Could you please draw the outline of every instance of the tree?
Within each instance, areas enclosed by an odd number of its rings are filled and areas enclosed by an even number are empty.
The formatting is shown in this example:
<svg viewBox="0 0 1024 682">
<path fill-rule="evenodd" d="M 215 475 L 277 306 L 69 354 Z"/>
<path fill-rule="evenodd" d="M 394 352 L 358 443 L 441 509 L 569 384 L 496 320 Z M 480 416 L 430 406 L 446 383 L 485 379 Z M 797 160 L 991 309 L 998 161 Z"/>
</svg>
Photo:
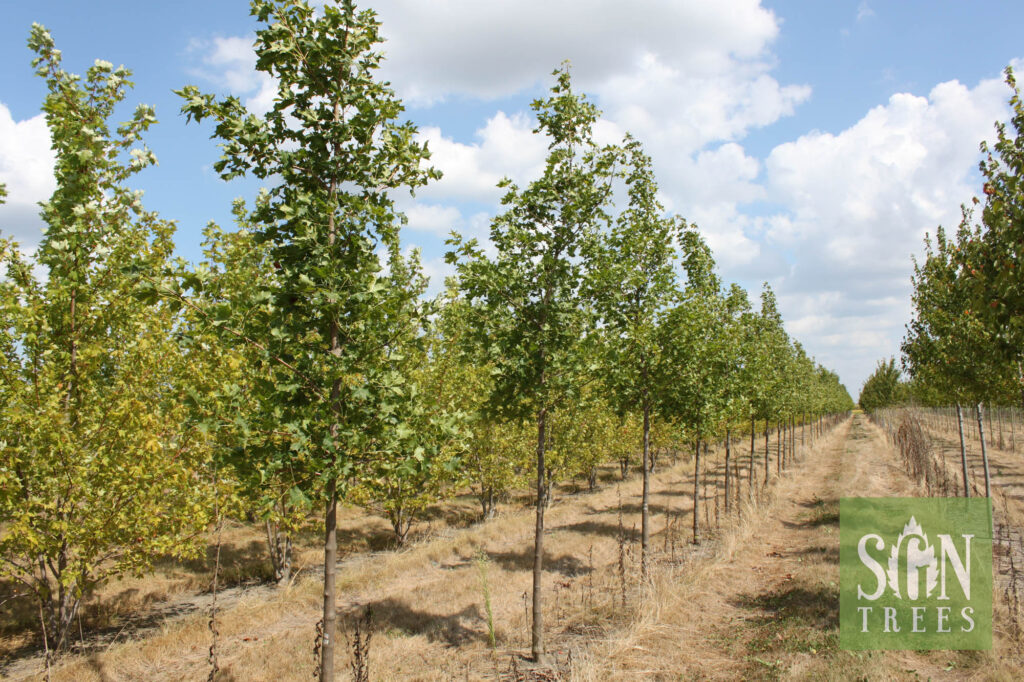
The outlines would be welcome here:
<svg viewBox="0 0 1024 682">
<path fill-rule="evenodd" d="M 340 0 L 317 9 L 304 0 L 252 0 L 251 13 L 264 26 L 256 32 L 256 69 L 271 76 L 278 86 L 271 110 L 263 118 L 250 114 L 236 97 L 219 100 L 190 85 L 177 92 L 184 100 L 182 110 L 190 120 L 214 119 L 224 155 L 214 165 L 224 180 L 250 173 L 270 184 L 267 200 L 257 204 L 251 218 L 258 241 L 267 243 L 278 274 L 262 308 L 262 334 L 250 340 L 261 350 L 284 429 L 291 431 L 304 454 L 280 453 L 302 476 L 302 489 L 325 504 L 325 559 L 323 637 L 320 666 L 321 680 L 333 680 L 336 625 L 334 582 L 337 555 L 336 516 L 339 493 L 360 465 L 373 456 L 382 414 L 389 412 L 404 380 L 383 361 L 387 340 L 374 322 L 388 302 L 387 281 L 381 277 L 377 248 L 397 249 L 399 217 L 390 195 L 393 190 L 418 187 L 440 174 L 420 166 L 430 153 L 414 140 L 415 126 L 397 121 L 404 108 L 388 85 L 374 78 L 383 56 L 374 49 L 381 39 L 374 12 L 357 10 L 352 0 Z M 213 322 L 227 326 L 234 315 L 229 307 Z"/>
<path fill-rule="evenodd" d="M 996 123 L 997 139 L 992 147 L 983 141 L 980 148 L 986 156 L 979 166 L 985 180 L 984 191 L 985 196 L 980 228 L 963 254 L 964 271 L 976 316 L 985 323 L 989 335 L 1004 362 L 1015 370 L 1020 400 L 1024 405 L 1024 288 L 1021 275 L 1024 264 L 1024 190 L 1020 181 L 1024 175 L 1024 102 L 1011 67 L 1005 70 L 1006 81 L 1012 92 L 1009 102 L 1011 109 L 1010 127 L 1000 121 Z"/>
<path fill-rule="evenodd" d="M 220 476 L 233 482 L 241 506 L 264 522 L 273 577 L 281 585 L 291 578 L 292 537 L 305 523 L 312 503 L 300 483 L 301 467 L 291 466 L 303 441 L 281 427 L 281 419 L 268 369 L 261 361 L 261 350 L 245 339 L 259 334 L 264 315 L 252 313 L 266 303 L 266 292 L 273 288 L 277 274 L 266 243 L 258 243 L 244 200 L 237 199 L 232 207 L 238 229 L 227 233 L 211 222 L 204 231 L 204 261 L 185 277 L 200 282 L 198 293 L 184 309 L 183 342 L 202 369 L 189 384 L 190 401 L 193 417 L 215 442 L 215 460 Z M 227 312 L 233 306 L 236 311 L 249 311 L 232 318 L 232 330 L 242 335 L 227 333 L 222 325 L 210 325 L 210 315 L 219 308 Z"/>
<path fill-rule="evenodd" d="M 544 510 L 546 494 L 545 457 L 548 421 L 553 411 L 580 388 L 581 363 L 580 342 L 589 335 L 592 322 L 585 308 L 583 285 L 593 253 L 599 224 L 607 220 L 604 208 L 610 194 L 609 155 L 592 141 L 591 132 L 598 115 L 597 108 L 572 90 L 568 65 L 554 72 L 556 80 L 549 97 L 531 104 L 539 122 L 536 131 L 550 137 L 548 157 L 541 177 L 522 189 L 506 178 L 499 185 L 507 190 L 501 202 L 507 209 L 492 222 L 490 237 L 497 254 L 489 258 L 475 240 L 464 241 L 456 235 L 449 242 L 453 248 L 447 255 L 448 262 L 457 264 L 460 283 L 468 301 L 479 309 L 478 324 L 480 339 L 496 380 L 489 401 L 489 412 L 509 418 L 532 418 L 536 425 L 536 517 L 533 583 L 532 655 L 537 662 L 545 662 L 542 611 L 542 585 Z"/>
<path fill-rule="evenodd" d="M 388 312 L 377 325 L 387 336 L 385 363 L 397 374 L 403 377 L 402 389 L 391 398 L 391 408 L 379 415 L 382 423 L 375 455 L 357 473 L 356 498 L 371 508 L 381 508 L 391 523 L 399 546 L 403 546 L 412 524 L 428 505 L 439 500 L 446 485 L 454 481 L 458 466 L 460 414 L 447 409 L 441 384 L 445 379 L 437 374 L 443 371 L 429 355 L 429 342 L 434 334 L 430 317 L 433 311 L 423 298 L 428 282 L 422 273 L 417 250 L 406 259 L 396 250 L 389 260 L 388 291 L 391 303 L 383 308 Z"/>
<path fill-rule="evenodd" d="M 764 420 L 765 449 L 764 454 L 764 484 L 768 482 L 770 475 L 769 448 L 771 421 L 780 417 L 784 408 L 785 386 L 785 370 L 790 350 L 788 335 L 786 334 L 773 290 L 765 283 L 761 296 L 761 310 L 753 319 L 749 329 L 753 337 L 747 342 L 753 344 L 750 349 L 753 371 L 757 387 L 750 398 L 754 418 Z"/>
<path fill-rule="evenodd" d="M 934 246 L 928 236 L 924 263 L 914 262 L 913 291 L 912 298 L 914 314 L 901 347 L 904 355 L 904 365 L 915 380 L 930 385 L 948 400 L 955 403 L 960 428 L 961 458 L 965 496 L 969 496 L 968 470 L 962 424 L 962 404 L 981 403 L 994 387 L 1004 382 L 1001 377 L 1010 366 L 997 355 L 993 329 L 986 326 L 974 307 L 970 280 L 965 275 L 967 256 L 977 242 L 976 235 L 970 227 L 970 214 L 966 210 L 955 240 L 948 239 L 941 227 L 937 231 Z M 983 459 L 987 482 L 988 463 L 985 455 Z"/>
<path fill-rule="evenodd" d="M 662 344 L 668 356 L 663 364 L 665 375 L 659 382 L 665 388 L 666 412 L 696 441 L 694 493 L 693 540 L 696 545 L 700 542 L 699 526 L 700 446 L 714 436 L 728 417 L 736 386 L 735 357 L 733 350 L 733 336 L 727 331 L 731 312 L 722 294 L 720 280 L 714 272 L 714 263 L 710 249 L 695 229 L 689 229 L 682 235 L 683 257 L 687 275 L 687 283 L 678 303 L 668 314 L 661 328 Z"/>
<path fill-rule="evenodd" d="M 637 140 L 627 135 L 624 145 L 626 159 L 624 172 L 629 202 L 602 243 L 592 279 L 594 302 L 603 324 L 603 352 L 602 374 L 619 413 L 638 411 L 642 416 L 642 476 L 641 563 L 643 579 L 649 576 L 649 544 L 650 538 L 649 481 L 652 464 L 650 436 L 652 416 L 663 388 L 658 382 L 666 376 L 661 364 L 665 357 L 658 336 L 659 321 L 676 295 L 674 264 L 674 244 L 685 222 L 664 217 L 664 208 L 657 199 L 657 188 L 650 160 Z"/>
<path fill-rule="evenodd" d="M 859 405 L 865 412 L 871 412 L 877 409 L 897 404 L 904 399 L 905 391 L 900 379 L 901 371 L 896 367 L 895 358 L 891 358 L 888 362 L 880 361 L 874 371 L 865 382 L 859 397 Z"/>
<path fill-rule="evenodd" d="M 188 426 L 182 385 L 192 368 L 172 336 L 181 321 L 169 305 L 145 306 L 135 298 L 137 279 L 128 272 L 157 272 L 171 255 L 173 225 L 143 209 L 139 195 L 124 184 L 133 174 L 155 163 L 155 156 L 139 141 L 156 119 L 152 107 L 139 105 L 129 120 L 112 130 L 108 120 L 131 86 L 130 70 L 97 60 L 83 78 L 65 71 L 51 35 L 34 23 L 28 45 L 37 55 L 33 63 L 49 89 L 43 106 L 56 157 L 56 190 L 40 212 L 48 230 L 33 258 L 25 259 L 12 241 L 0 239 L 0 259 L 7 271 L 0 287 L 0 483 L 0 575 L 21 582 L 39 602 L 47 659 L 68 644 L 67 634 L 83 600 L 101 583 L 124 572 L 141 572 L 159 555 L 193 556 L 201 550 L 200 536 L 208 521 L 207 442 L 202 432 Z"/>
<path fill-rule="evenodd" d="M 437 318 L 428 341 L 433 373 L 432 389 L 445 409 L 463 416 L 460 454 L 460 477 L 472 488 L 481 505 L 482 518 L 494 516 L 497 501 L 513 488 L 522 485 L 531 458 L 529 429 L 515 420 L 504 420 L 487 413 L 486 404 L 493 388 L 492 367 L 474 340 L 473 310 L 459 293 L 454 280 L 449 280 L 447 289 L 436 299 Z"/>
</svg>

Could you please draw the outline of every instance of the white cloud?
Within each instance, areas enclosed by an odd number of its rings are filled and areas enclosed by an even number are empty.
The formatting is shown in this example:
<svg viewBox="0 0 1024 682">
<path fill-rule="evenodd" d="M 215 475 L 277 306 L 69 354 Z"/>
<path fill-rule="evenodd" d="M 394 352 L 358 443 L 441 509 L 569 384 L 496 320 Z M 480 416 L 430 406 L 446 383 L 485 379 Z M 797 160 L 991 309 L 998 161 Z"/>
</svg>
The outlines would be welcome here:
<svg viewBox="0 0 1024 682">
<path fill-rule="evenodd" d="M 766 221 L 765 247 L 788 253 L 792 268 L 773 279 L 780 294 L 780 307 L 790 329 L 825 363 L 838 369 L 854 395 L 879 358 L 899 354 L 899 343 L 910 312 L 911 255 L 921 251 L 923 236 L 941 224 L 951 228 L 959 222 L 959 206 L 977 192 L 978 142 L 993 135 L 993 122 L 1004 117 L 1007 88 L 996 78 L 969 88 L 955 81 L 940 83 L 925 98 L 904 93 L 893 95 L 886 104 L 875 107 L 853 126 L 836 134 L 812 132 L 775 148 L 765 162 L 765 186 L 769 197 L 787 208 Z"/>
<path fill-rule="evenodd" d="M 189 52 L 200 55 L 202 65 L 193 69 L 193 74 L 245 98 L 244 103 L 247 108 L 255 113 L 265 113 L 271 109 L 277 86 L 275 80 L 265 73 L 255 71 L 256 57 L 253 47 L 254 37 L 232 36 L 230 37 L 217 37 L 207 40 L 194 39 L 189 46 Z"/>
<path fill-rule="evenodd" d="M 14 237 L 26 250 L 34 247 L 41 237 L 43 224 L 38 215 L 38 202 L 49 199 L 56 186 L 53 170 L 55 159 L 51 146 L 49 133 L 43 113 L 22 121 L 14 121 L 10 110 L 0 102 L 0 183 L 5 184 L 8 192 L 7 204 L 0 206 L 0 233 Z"/>
<path fill-rule="evenodd" d="M 438 127 L 426 127 L 419 132 L 419 141 L 427 143 L 432 154 L 430 164 L 443 172 L 442 179 L 419 191 L 417 195 L 430 199 L 452 199 L 469 200 L 497 204 L 503 192 L 496 185 L 506 175 L 516 182 L 523 183 L 539 176 L 542 171 L 547 149 L 545 140 L 532 133 L 533 123 L 523 114 L 509 116 L 499 110 L 476 134 L 476 142 L 469 144 L 460 143 L 444 135 Z"/>
<path fill-rule="evenodd" d="M 628 3 L 606 0 L 547 2 L 540 0 L 500 0 L 492 2 L 437 0 L 426 4 L 418 0 L 382 0 L 374 4 L 383 24 L 388 60 L 385 67 L 405 97 L 417 102 L 431 102 L 455 94 L 486 98 L 508 96 L 545 81 L 549 72 L 565 59 L 571 59 L 576 73 L 586 88 L 606 81 L 609 75 L 630 73 L 644 54 L 654 54 L 673 68 L 706 75 L 723 72 L 732 61 L 759 59 L 778 32 L 777 18 L 755 0 L 725 0 L 715 3 L 644 0 Z"/>
</svg>

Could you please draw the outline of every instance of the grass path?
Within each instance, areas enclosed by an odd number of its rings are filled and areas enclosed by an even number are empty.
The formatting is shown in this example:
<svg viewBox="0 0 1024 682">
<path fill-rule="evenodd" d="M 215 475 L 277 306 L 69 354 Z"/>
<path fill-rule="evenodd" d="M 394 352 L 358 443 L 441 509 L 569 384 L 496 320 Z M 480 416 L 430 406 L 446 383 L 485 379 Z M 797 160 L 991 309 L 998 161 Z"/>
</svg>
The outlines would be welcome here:
<svg viewBox="0 0 1024 682">
<path fill-rule="evenodd" d="M 776 488 L 774 501 L 757 519 L 737 530 L 721 558 L 699 567 L 678 586 L 659 584 L 651 602 L 661 604 L 634 627 L 630 635 L 609 649 L 607 661 L 593 667 L 592 679 L 933 679 L 1014 679 L 1011 666 L 996 654 L 964 652 L 846 652 L 838 649 L 839 497 L 914 496 L 922 494 L 899 466 L 899 459 L 880 430 L 858 414 L 833 433 L 829 440 Z"/>
</svg>

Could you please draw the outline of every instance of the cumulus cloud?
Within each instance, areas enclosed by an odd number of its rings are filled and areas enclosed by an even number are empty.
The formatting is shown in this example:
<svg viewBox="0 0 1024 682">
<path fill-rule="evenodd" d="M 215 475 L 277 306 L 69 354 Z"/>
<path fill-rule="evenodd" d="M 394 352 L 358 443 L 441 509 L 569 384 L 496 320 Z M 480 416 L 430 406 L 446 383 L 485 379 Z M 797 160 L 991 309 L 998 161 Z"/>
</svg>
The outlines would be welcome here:
<svg viewBox="0 0 1024 682">
<path fill-rule="evenodd" d="M 765 246 L 790 253 L 791 270 L 775 279 L 780 293 L 780 306 L 793 331 L 806 341 L 809 349 L 821 348 L 821 359 L 840 370 L 854 394 L 879 357 L 898 354 L 899 344 L 909 313 L 911 255 L 921 251 L 923 236 L 941 224 L 951 228 L 959 222 L 959 206 L 977 192 L 976 167 L 979 141 L 992 137 L 994 121 L 1005 116 L 1006 87 L 997 78 L 970 88 L 954 80 L 936 85 L 925 98 L 900 92 L 869 112 L 853 126 L 838 133 L 811 132 L 775 148 L 765 162 L 765 187 L 769 196 L 786 208 L 766 221 Z"/>
<path fill-rule="evenodd" d="M 430 164 L 442 171 L 443 177 L 439 182 L 433 183 L 418 193 L 422 197 L 432 199 L 457 199 L 497 204 L 503 192 L 496 185 L 506 175 L 521 184 L 540 175 L 545 160 L 547 148 L 545 140 L 532 133 L 533 123 L 527 116 L 520 114 L 510 116 L 499 110 L 475 134 L 476 141 L 469 144 L 458 142 L 446 136 L 439 127 L 428 127 L 421 129 L 418 140 L 427 144 L 432 154 Z"/>
<path fill-rule="evenodd" d="M 563 60 L 569 58 L 586 88 L 606 81 L 610 75 L 632 72 L 646 53 L 656 55 L 672 68 L 707 74 L 721 71 L 734 60 L 759 59 L 778 32 L 778 21 L 772 12 L 762 7 L 757 0 L 725 0 L 715 3 L 642 0 L 626 4 L 612 0 L 548 2 L 541 0 L 501 0 L 493 2 L 446 0 L 424 3 L 417 0 L 383 0 L 375 5 L 383 24 L 388 59 L 386 67 L 406 98 L 424 104 L 457 94 L 487 98 L 511 95 L 535 85 Z"/>
<path fill-rule="evenodd" d="M 48 199 L 56 187 L 53 171 L 55 160 L 51 146 L 49 133 L 43 113 L 22 121 L 15 121 L 10 111 L 4 104 L 0 103 L 0 183 L 5 184 L 8 192 L 7 204 L 0 206 L 0 233 L 14 238 L 26 249 L 32 249 L 41 238 L 43 223 L 39 216 L 38 202 Z"/>
<path fill-rule="evenodd" d="M 277 86 L 275 80 L 265 73 L 255 71 L 256 57 L 253 47 L 254 36 L 230 36 L 207 39 L 193 39 L 189 47 L 189 53 L 199 56 L 200 64 L 192 69 L 192 74 L 226 89 L 244 98 L 244 103 L 247 108 L 255 113 L 265 113 L 271 109 Z"/>
</svg>

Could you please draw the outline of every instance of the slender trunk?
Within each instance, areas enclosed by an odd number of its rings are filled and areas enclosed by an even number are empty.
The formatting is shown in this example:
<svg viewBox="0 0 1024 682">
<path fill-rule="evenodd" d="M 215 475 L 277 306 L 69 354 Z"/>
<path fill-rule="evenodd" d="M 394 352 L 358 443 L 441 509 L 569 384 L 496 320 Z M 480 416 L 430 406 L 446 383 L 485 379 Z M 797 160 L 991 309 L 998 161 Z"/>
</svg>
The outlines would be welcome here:
<svg viewBox="0 0 1024 682">
<path fill-rule="evenodd" d="M 982 457 L 985 482 L 985 496 L 991 498 L 990 472 L 985 437 L 983 408 L 982 403 L 978 402 L 976 406 L 977 417 L 979 433 L 980 446 Z"/>
<path fill-rule="evenodd" d="M 806 444 L 805 441 L 806 419 L 806 413 L 802 413 L 801 422 L 801 448 L 805 448 Z"/>
<path fill-rule="evenodd" d="M 545 488 L 545 446 L 546 424 L 546 409 L 541 407 L 537 419 L 537 489 L 535 543 L 533 567 L 532 618 L 532 639 L 531 650 L 534 661 L 542 665 L 546 664 L 544 641 L 542 610 L 543 535 L 544 530 Z"/>
<path fill-rule="evenodd" d="M 404 508 L 399 507 L 391 511 L 390 517 L 395 535 L 396 542 L 399 547 L 404 547 L 409 529 L 411 528 L 411 519 L 407 518 Z"/>
<path fill-rule="evenodd" d="M 777 475 L 781 475 L 782 463 L 782 437 L 781 422 L 777 422 L 777 441 L 776 446 L 777 471 Z"/>
<path fill-rule="evenodd" d="M 790 456 L 792 461 L 797 461 L 795 456 L 797 452 L 796 445 L 795 416 L 791 416 L 789 422 L 790 444 L 791 442 Z"/>
<path fill-rule="evenodd" d="M 493 486 L 481 486 L 481 490 L 478 499 L 480 502 L 482 510 L 482 518 L 486 520 L 494 516 L 494 493 Z"/>
<path fill-rule="evenodd" d="M 693 497 L 693 544 L 700 544 L 699 517 L 700 481 L 701 442 L 699 438 L 696 441 L 694 461 L 695 461 L 695 470 Z"/>
<path fill-rule="evenodd" d="M 642 500 L 641 539 L 641 576 L 645 581 L 649 576 L 648 555 L 650 534 L 649 523 L 649 497 L 651 464 L 650 451 L 650 407 L 645 401 L 643 408 L 643 427 L 642 442 L 643 464 Z"/>
<path fill-rule="evenodd" d="M 337 518 L 337 480 L 332 476 L 327 489 L 328 496 L 325 521 L 325 568 L 323 588 L 323 637 L 321 647 L 320 676 L 321 682 L 334 682 L 334 637 L 336 630 L 337 612 L 335 604 L 335 587 L 337 544 L 336 522 Z"/>
<path fill-rule="evenodd" d="M 992 414 L 990 410 L 986 410 L 985 417 L 987 421 L 988 433 L 990 438 L 995 438 L 995 431 L 993 425 Z M 982 439 L 984 439 L 984 435 L 982 435 Z"/>
<path fill-rule="evenodd" d="M 724 489 L 725 511 L 727 515 L 730 508 L 730 469 L 729 469 L 731 454 L 731 431 L 727 426 L 725 440 L 725 470 Z"/>
<path fill-rule="evenodd" d="M 964 487 L 964 497 L 970 497 L 967 459 L 966 454 L 966 448 L 964 438 L 962 411 L 960 403 L 956 403 L 956 410 L 957 424 L 959 433 L 961 456 L 963 485 Z"/>
<path fill-rule="evenodd" d="M 764 434 L 765 440 L 764 463 L 764 472 L 765 476 L 764 483 L 767 484 L 770 476 L 770 461 L 769 438 L 770 429 L 768 420 L 766 418 L 765 423 L 765 429 Z"/>
<path fill-rule="evenodd" d="M 1003 423 L 1003 411 L 1001 408 L 997 408 L 998 440 L 998 449 L 1005 450 L 1004 432 Z"/>
<path fill-rule="evenodd" d="M 327 506 L 325 522 L 323 602 L 323 636 L 320 653 L 320 682 L 334 682 L 334 649 L 337 618 L 335 586 L 337 549 L 337 475 L 335 469 L 337 463 L 335 454 L 330 463 Z M 338 179 L 332 175 L 330 180 L 329 197 L 330 214 L 328 218 L 327 241 L 329 247 L 333 248 L 337 239 L 335 210 L 337 205 Z M 329 353 L 336 357 L 341 355 L 340 329 L 337 316 L 332 313 L 329 328 Z M 340 377 L 333 382 L 330 399 L 332 405 L 336 404 L 340 397 L 341 383 Z M 341 102 L 336 98 L 333 104 L 333 118 L 336 123 L 341 120 Z M 330 428 L 332 442 L 338 437 L 338 426 L 335 422 Z M 334 142 L 332 156 L 337 157 L 340 151 L 339 144 Z"/>
<path fill-rule="evenodd" d="M 265 525 L 269 551 L 274 578 L 278 584 L 284 584 L 290 579 L 291 557 L 291 543 L 290 534 L 281 532 L 281 526 L 267 518 Z"/>
<path fill-rule="evenodd" d="M 750 449 L 750 458 L 748 476 L 748 491 L 752 499 L 753 496 L 753 490 L 755 463 L 755 437 L 756 427 L 754 418 L 752 415 L 751 420 Z"/>
</svg>

